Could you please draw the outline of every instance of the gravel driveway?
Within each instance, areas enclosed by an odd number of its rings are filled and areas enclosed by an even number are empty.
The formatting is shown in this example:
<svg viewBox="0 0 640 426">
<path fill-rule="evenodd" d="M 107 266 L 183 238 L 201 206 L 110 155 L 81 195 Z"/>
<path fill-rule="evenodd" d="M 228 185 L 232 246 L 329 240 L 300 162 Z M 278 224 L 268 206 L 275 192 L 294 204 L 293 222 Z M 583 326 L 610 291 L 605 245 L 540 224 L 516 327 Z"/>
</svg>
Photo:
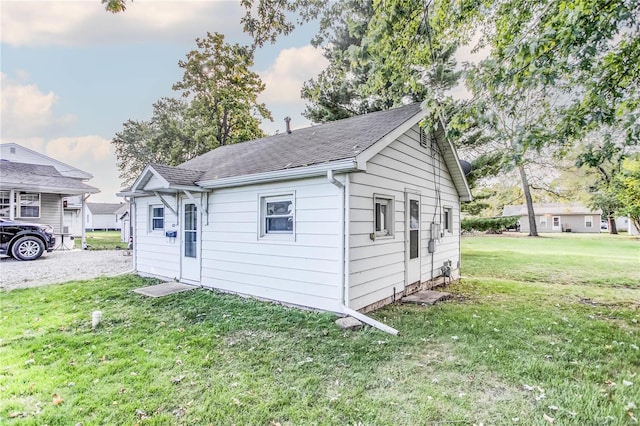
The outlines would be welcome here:
<svg viewBox="0 0 640 426">
<path fill-rule="evenodd" d="M 101 276 L 112 276 L 131 271 L 133 267 L 131 256 L 124 256 L 125 251 L 99 250 L 94 251 L 88 250 L 72 250 L 68 251 L 54 251 L 46 254 L 34 261 L 18 261 L 12 258 L 0 258 L 0 290 L 9 290 L 20 288 L 34 287 L 77 280 L 91 279 Z"/>
</svg>

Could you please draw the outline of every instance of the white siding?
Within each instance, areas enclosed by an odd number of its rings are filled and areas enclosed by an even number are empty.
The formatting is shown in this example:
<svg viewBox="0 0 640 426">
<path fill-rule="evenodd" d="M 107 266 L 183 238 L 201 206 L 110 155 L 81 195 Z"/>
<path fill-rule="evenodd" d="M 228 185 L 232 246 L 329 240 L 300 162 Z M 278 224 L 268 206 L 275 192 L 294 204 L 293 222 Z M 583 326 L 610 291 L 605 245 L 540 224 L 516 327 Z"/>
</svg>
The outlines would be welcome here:
<svg viewBox="0 0 640 426">
<path fill-rule="evenodd" d="M 209 197 L 209 222 L 204 227 L 202 238 L 202 285 L 227 291 L 325 310 L 336 311 L 340 310 L 341 288 L 340 246 L 342 226 L 340 221 L 341 191 L 323 177 L 318 178 L 216 190 Z M 259 199 L 261 195 L 272 195 L 285 194 L 295 192 L 295 240 L 270 240 L 259 237 Z"/>
<path fill-rule="evenodd" d="M 440 268 L 445 261 L 450 260 L 455 270 L 459 261 L 460 207 L 459 197 L 449 173 L 439 153 L 419 145 L 419 129 L 417 125 L 369 160 L 366 173 L 353 173 L 351 177 L 349 206 L 350 210 L 349 261 L 349 308 L 359 309 L 391 296 L 405 288 L 405 190 L 419 191 L 421 200 L 421 282 L 441 275 Z M 369 236 L 374 230 L 373 194 L 393 196 L 395 200 L 394 222 L 395 229 L 393 238 L 378 238 L 373 242 Z M 434 257 L 427 251 L 431 222 L 443 223 L 442 206 L 452 208 L 453 233 L 447 233 L 437 242 Z"/>
<path fill-rule="evenodd" d="M 172 239 L 165 237 L 165 231 L 149 231 L 149 205 L 163 205 L 158 197 L 142 197 L 136 198 L 135 215 L 135 232 L 134 251 L 136 258 L 136 270 L 143 275 L 151 275 L 171 279 L 180 279 L 180 259 L 181 251 L 180 238 Z M 179 223 L 177 218 L 169 209 L 165 208 L 165 229 L 174 229 L 173 225 Z M 175 198 L 171 196 L 165 196 L 168 198 L 175 203 Z"/>
</svg>

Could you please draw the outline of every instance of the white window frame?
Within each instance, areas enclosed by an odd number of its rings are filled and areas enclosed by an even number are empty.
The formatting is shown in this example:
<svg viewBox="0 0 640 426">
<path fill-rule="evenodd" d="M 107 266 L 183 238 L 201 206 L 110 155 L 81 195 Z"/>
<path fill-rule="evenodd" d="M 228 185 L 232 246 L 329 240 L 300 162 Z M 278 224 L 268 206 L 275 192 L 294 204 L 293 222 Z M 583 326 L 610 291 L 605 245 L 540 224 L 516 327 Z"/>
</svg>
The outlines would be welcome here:
<svg viewBox="0 0 640 426">
<path fill-rule="evenodd" d="M 0 191 L 0 217 L 10 218 L 11 216 L 11 210 L 12 206 L 11 197 L 11 191 Z M 5 208 L 6 210 L 6 216 L 2 215 L 2 213 L 1 213 Z M 7 200 L 6 204 L 2 201 L 6 199 Z"/>
<path fill-rule="evenodd" d="M 373 229 L 375 237 L 380 239 L 389 238 L 394 238 L 395 232 L 395 198 L 392 196 L 380 194 L 374 194 L 373 201 L 373 212 L 374 216 L 373 221 Z M 382 206 L 386 206 L 386 215 L 380 215 L 378 205 Z M 379 224 L 380 217 L 382 217 L 383 224 Z"/>
<path fill-rule="evenodd" d="M 589 215 L 585 215 L 585 228 L 593 228 L 593 216 Z"/>
<path fill-rule="evenodd" d="M 259 201 L 258 236 L 259 240 L 278 240 L 295 241 L 296 229 L 296 202 L 295 191 L 285 192 L 258 194 Z M 273 217 L 284 217 L 291 218 L 292 226 L 292 230 L 269 230 L 267 224 L 267 219 Z M 269 215 L 267 211 L 267 204 L 276 202 L 291 202 L 291 209 L 285 215 Z"/>
<path fill-rule="evenodd" d="M 450 206 L 443 206 L 443 233 L 453 234 L 453 208 Z"/>
<path fill-rule="evenodd" d="M 41 218 L 41 208 L 42 210 L 41 201 L 41 194 L 33 192 L 18 192 L 17 214 L 18 213 L 17 217 L 22 218 Z M 38 199 L 37 200 L 38 216 L 22 216 L 23 198 L 26 195 L 37 195 Z"/>
<path fill-rule="evenodd" d="M 547 217 L 545 216 L 540 216 L 540 227 L 548 228 L 547 227 Z"/>
<path fill-rule="evenodd" d="M 166 215 L 165 214 L 165 206 L 160 204 L 149 204 L 149 232 L 163 232 L 165 228 Z M 158 216 L 154 216 L 154 210 L 159 208 L 163 209 L 162 210 L 162 217 Z M 154 221 L 162 218 L 162 227 L 154 227 Z"/>
</svg>

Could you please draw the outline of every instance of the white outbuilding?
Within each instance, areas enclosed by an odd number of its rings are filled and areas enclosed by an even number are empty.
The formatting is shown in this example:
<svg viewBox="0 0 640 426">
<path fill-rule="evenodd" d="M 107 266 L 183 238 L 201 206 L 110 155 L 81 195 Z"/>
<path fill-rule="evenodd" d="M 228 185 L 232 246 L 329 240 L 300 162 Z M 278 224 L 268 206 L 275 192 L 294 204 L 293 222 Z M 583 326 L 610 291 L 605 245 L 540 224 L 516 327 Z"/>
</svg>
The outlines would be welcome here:
<svg viewBox="0 0 640 426">
<path fill-rule="evenodd" d="M 460 203 L 472 198 L 453 144 L 432 137 L 419 126 L 425 114 L 418 103 L 310 127 L 251 141 L 220 147 L 175 167 L 155 164 L 148 165 L 130 188 L 120 194 L 131 201 L 134 264 L 137 273 L 305 307 L 335 312 L 370 311 L 443 278 L 456 279 L 460 266 Z"/>
</svg>

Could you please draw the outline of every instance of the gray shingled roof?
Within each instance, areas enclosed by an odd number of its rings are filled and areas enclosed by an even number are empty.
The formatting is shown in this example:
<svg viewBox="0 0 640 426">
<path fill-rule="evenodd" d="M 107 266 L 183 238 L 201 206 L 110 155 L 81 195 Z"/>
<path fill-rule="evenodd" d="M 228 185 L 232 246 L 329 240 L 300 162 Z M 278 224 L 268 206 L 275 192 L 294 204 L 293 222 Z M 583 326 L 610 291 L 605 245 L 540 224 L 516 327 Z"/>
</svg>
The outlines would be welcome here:
<svg viewBox="0 0 640 426">
<path fill-rule="evenodd" d="M 15 189 L 32 190 L 44 192 L 65 194 L 66 193 L 74 194 L 81 193 L 98 193 L 98 189 L 84 183 L 79 179 L 62 176 L 53 166 L 13 162 L 2 160 L 0 163 L 0 187 L 3 189 Z"/>
<path fill-rule="evenodd" d="M 196 168 L 186 168 L 182 165 L 178 167 L 174 167 L 158 164 L 150 164 L 150 166 L 172 185 L 189 186 L 194 186 L 196 182 L 200 180 L 204 173 Z"/>
<path fill-rule="evenodd" d="M 382 139 L 389 133 L 420 112 L 420 103 L 408 105 L 384 111 L 370 113 L 346 119 L 295 130 L 290 134 L 285 133 L 264 138 L 231 145 L 223 146 L 183 163 L 177 168 L 157 169 L 158 165 L 152 166 L 171 183 L 192 185 L 196 181 L 205 181 L 213 179 L 239 176 L 301 167 L 352 158 Z M 184 169 L 204 171 L 197 177 L 197 171 L 187 176 Z"/>
<path fill-rule="evenodd" d="M 126 204 L 120 203 L 86 203 L 87 206 L 90 210 L 93 215 L 99 214 L 115 214 L 121 208 Z"/>
</svg>

